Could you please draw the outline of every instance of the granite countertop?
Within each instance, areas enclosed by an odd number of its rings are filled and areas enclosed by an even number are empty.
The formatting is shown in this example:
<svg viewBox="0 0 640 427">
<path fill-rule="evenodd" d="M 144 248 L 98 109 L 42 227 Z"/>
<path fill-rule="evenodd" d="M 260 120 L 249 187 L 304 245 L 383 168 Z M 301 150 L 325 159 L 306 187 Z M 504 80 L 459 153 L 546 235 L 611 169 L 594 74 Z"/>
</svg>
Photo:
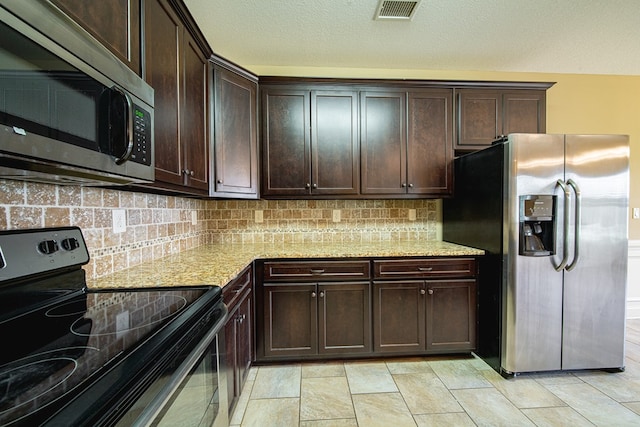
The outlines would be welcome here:
<svg viewBox="0 0 640 427">
<path fill-rule="evenodd" d="M 483 255 L 485 251 L 441 241 L 402 241 L 396 242 L 356 243 L 268 244 L 211 244 L 202 246 L 140 265 L 98 279 L 87 279 L 87 287 L 94 289 L 212 285 L 224 286 L 232 280 L 247 266 L 256 259 L 300 258 L 341 258 L 427 256 L 474 256 Z"/>
</svg>

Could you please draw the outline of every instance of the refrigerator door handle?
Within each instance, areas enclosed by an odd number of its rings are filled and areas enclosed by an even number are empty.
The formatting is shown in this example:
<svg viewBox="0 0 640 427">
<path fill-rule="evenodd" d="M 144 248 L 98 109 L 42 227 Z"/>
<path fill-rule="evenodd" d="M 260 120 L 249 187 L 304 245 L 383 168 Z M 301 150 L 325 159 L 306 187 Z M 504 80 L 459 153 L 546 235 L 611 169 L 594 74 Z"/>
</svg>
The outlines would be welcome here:
<svg viewBox="0 0 640 427">
<path fill-rule="evenodd" d="M 563 257 L 561 262 L 559 265 L 555 266 L 555 270 L 559 272 L 563 270 L 567 264 L 568 260 L 569 252 L 569 236 L 568 232 L 569 228 L 569 219 L 570 197 L 570 193 L 569 189 L 563 180 L 558 179 L 556 183 L 556 187 L 560 187 L 564 194 L 564 207 L 563 230 Z"/>
<path fill-rule="evenodd" d="M 567 181 L 568 186 L 572 188 L 575 194 L 576 199 L 575 204 L 575 212 L 574 216 L 575 221 L 574 228 L 574 256 L 572 261 L 566 268 L 567 271 L 571 271 L 576 265 L 579 259 L 580 236 L 581 214 L 581 194 L 580 189 L 576 182 L 571 179 Z"/>
</svg>

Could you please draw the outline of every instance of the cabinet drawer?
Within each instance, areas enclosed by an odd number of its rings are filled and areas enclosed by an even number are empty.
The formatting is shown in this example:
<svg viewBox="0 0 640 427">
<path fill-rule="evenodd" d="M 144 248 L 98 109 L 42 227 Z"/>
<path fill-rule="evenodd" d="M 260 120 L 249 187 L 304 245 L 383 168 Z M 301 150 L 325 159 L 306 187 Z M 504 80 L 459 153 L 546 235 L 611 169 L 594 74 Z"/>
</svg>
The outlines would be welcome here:
<svg viewBox="0 0 640 427">
<path fill-rule="evenodd" d="M 252 270 L 250 266 L 244 270 L 232 281 L 222 288 L 223 300 L 230 312 L 239 301 L 240 297 L 243 295 L 245 290 L 251 288 L 252 280 Z"/>
<path fill-rule="evenodd" d="M 385 279 L 403 278 L 448 277 L 463 277 L 476 276 L 475 260 L 472 258 L 432 258 L 434 259 L 373 260 L 374 278 Z"/>
<path fill-rule="evenodd" d="M 369 261 L 307 261 L 303 262 L 264 262 L 264 281 L 315 281 L 338 280 L 360 280 L 370 278 L 370 265 Z"/>
</svg>

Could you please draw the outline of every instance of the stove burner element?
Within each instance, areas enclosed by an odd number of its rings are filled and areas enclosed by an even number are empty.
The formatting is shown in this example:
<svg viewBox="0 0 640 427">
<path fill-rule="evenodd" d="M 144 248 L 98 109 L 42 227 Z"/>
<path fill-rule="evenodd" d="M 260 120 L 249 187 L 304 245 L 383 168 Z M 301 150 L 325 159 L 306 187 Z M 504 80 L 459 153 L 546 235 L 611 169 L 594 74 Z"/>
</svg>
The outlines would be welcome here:
<svg viewBox="0 0 640 427">
<path fill-rule="evenodd" d="M 0 366 L 0 425 L 17 421 L 33 412 L 40 410 L 68 391 L 70 383 L 74 383 L 70 379 L 78 368 L 78 361 L 88 350 L 97 351 L 97 349 L 89 347 L 68 347 L 32 355 Z"/>
</svg>

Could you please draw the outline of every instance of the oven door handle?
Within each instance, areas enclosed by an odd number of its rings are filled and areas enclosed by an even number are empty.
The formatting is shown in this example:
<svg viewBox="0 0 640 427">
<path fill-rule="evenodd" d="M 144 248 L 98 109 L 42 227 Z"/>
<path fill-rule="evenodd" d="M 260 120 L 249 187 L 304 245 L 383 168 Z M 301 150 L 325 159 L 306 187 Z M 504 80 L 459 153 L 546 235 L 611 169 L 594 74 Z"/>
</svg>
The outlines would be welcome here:
<svg viewBox="0 0 640 427">
<path fill-rule="evenodd" d="M 219 321 L 196 346 L 196 347 L 181 364 L 174 373 L 169 380 L 152 400 L 133 424 L 134 427 L 150 426 L 166 404 L 177 390 L 182 382 L 196 365 L 215 337 L 219 333 L 226 321 L 227 317 L 227 311 L 225 305 L 225 314 Z"/>
</svg>

